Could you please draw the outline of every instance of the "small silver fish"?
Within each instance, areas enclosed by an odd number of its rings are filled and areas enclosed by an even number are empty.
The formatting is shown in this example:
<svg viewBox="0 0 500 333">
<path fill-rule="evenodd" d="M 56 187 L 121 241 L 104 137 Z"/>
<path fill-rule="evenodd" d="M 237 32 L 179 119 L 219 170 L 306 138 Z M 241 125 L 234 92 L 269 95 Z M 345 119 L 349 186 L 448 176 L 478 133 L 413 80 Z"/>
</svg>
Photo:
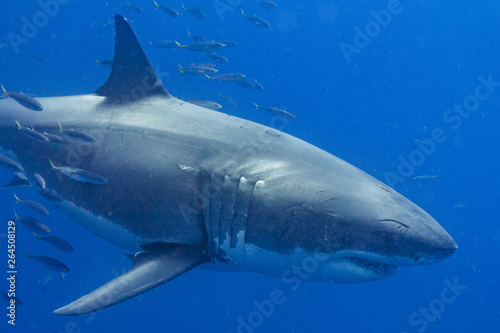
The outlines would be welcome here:
<svg viewBox="0 0 500 333">
<path fill-rule="evenodd" d="M 208 53 L 203 53 L 207 56 L 211 58 L 216 60 L 221 63 L 227 63 L 229 60 L 224 56 L 215 52 L 212 52 Z"/>
<path fill-rule="evenodd" d="M 30 231 L 35 232 L 40 235 L 46 235 L 50 233 L 50 230 L 45 224 L 38 220 L 34 218 L 27 216 L 18 216 L 15 210 L 14 209 L 15 219 L 20 222 L 30 230 Z"/>
<path fill-rule="evenodd" d="M 43 236 L 45 237 L 38 236 L 34 231 L 33 234 L 34 235 L 36 239 L 43 240 L 57 249 L 67 253 L 70 253 L 74 251 L 73 247 L 65 240 L 63 238 L 56 236 Z"/>
<path fill-rule="evenodd" d="M 20 203 L 24 204 L 29 207 L 44 215 L 48 215 L 50 214 L 48 210 L 42 205 L 35 201 L 31 200 L 22 200 L 18 198 L 15 194 L 13 194 L 16 200 L 16 203 Z"/>
<path fill-rule="evenodd" d="M 235 81 L 238 84 L 243 87 L 248 88 L 256 89 L 260 90 L 264 90 L 264 88 L 257 80 L 253 78 L 244 77 L 240 79 Z"/>
<path fill-rule="evenodd" d="M 179 42 L 175 41 L 178 47 L 182 48 L 186 48 L 191 50 L 200 52 L 205 53 L 210 53 L 215 51 L 221 48 L 225 47 L 225 44 L 213 41 L 206 41 L 200 42 L 193 44 L 181 45 Z"/>
<path fill-rule="evenodd" d="M 136 13 L 140 13 L 144 10 L 141 7 L 135 4 L 131 4 L 128 0 L 122 7 L 123 7 L 125 11 L 130 12 Z"/>
<path fill-rule="evenodd" d="M 36 183 L 41 189 L 45 189 L 46 185 L 45 179 L 39 174 L 38 173 L 34 173 L 34 179 Z"/>
<path fill-rule="evenodd" d="M 56 193 L 56 192 L 48 190 L 44 188 L 40 188 L 39 190 L 39 194 L 51 201 L 58 202 L 62 201 L 65 199 Z"/>
<path fill-rule="evenodd" d="M 455 205 L 454 204 L 453 209 L 463 209 L 467 207 L 469 205 L 466 203 L 459 203 Z"/>
<path fill-rule="evenodd" d="M 19 92 L 7 92 L 5 88 L 1 85 L 4 95 L 10 97 L 23 106 L 31 110 L 36 111 L 42 111 L 43 107 L 38 101 L 31 97 L 24 94 L 25 93 Z"/>
<path fill-rule="evenodd" d="M 25 135 L 29 138 L 34 141 L 45 143 L 49 143 L 49 139 L 43 134 L 39 132 L 38 132 L 32 128 L 24 127 L 17 121 L 16 122 L 17 126 L 18 124 L 18 129 Z"/>
<path fill-rule="evenodd" d="M 225 74 L 211 77 L 207 75 L 205 75 L 208 79 L 226 81 L 232 81 L 236 82 L 246 77 L 246 75 L 245 74 L 237 73 L 231 73 L 229 74 Z"/>
<path fill-rule="evenodd" d="M 226 45 L 226 47 L 234 47 L 239 45 L 240 44 L 234 41 L 228 40 L 223 40 L 225 41 L 221 41 L 219 42 Z"/>
<path fill-rule="evenodd" d="M 196 35 L 191 34 L 189 30 L 187 30 L 188 36 L 195 40 L 196 41 L 204 42 L 207 41 L 207 40 L 203 38 Z"/>
<path fill-rule="evenodd" d="M 173 17 L 175 17 L 179 16 L 179 13 L 173 8 L 168 6 L 160 5 L 155 1 L 154 0 L 155 8 L 156 9 L 162 9 L 164 12 Z"/>
<path fill-rule="evenodd" d="M 64 166 L 58 166 L 54 165 L 50 159 L 49 161 L 51 165 L 52 169 L 59 171 L 65 175 L 69 178 L 78 182 L 86 183 L 90 183 L 100 185 L 106 184 L 107 180 L 103 177 L 95 173 L 89 171 L 74 167 Z"/>
<path fill-rule="evenodd" d="M 72 139 L 76 141 L 90 143 L 98 141 L 93 137 L 87 134 L 71 129 L 63 129 L 61 124 L 59 123 L 60 132 L 68 136 Z"/>
<path fill-rule="evenodd" d="M 437 175 L 419 175 L 421 176 L 416 176 L 412 178 L 415 180 L 429 180 L 437 178 Z"/>
<path fill-rule="evenodd" d="M 11 159 L 6 156 L 0 154 L 0 164 L 6 167 L 15 171 L 24 171 L 23 167 L 18 163 Z"/>
<path fill-rule="evenodd" d="M 277 7 L 277 4 L 273 1 L 269 1 L 265 0 L 263 1 L 257 1 L 257 5 L 258 4 L 263 7 L 267 9 L 273 9 Z"/>
<path fill-rule="evenodd" d="M 169 40 L 163 40 L 163 41 L 156 43 L 149 42 L 151 46 L 155 46 L 161 48 L 177 48 L 178 46 L 179 45 L 175 42 L 177 41 Z"/>
<path fill-rule="evenodd" d="M 244 16 L 255 24 L 259 26 L 267 28 L 268 26 L 269 28 L 271 24 L 267 21 L 264 19 L 260 17 L 255 14 L 249 14 L 249 15 L 244 13 L 243 9 L 241 9 L 241 11 L 243 15 Z"/>
<path fill-rule="evenodd" d="M 42 134 L 50 140 L 47 142 L 45 142 L 49 145 L 58 146 L 62 146 L 70 144 L 63 138 L 57 135 L 45 132 Z"/>
<path fill-rule="evenodd" d="M 215 74 L 219 71 L 213 67 L 215 67 L 215 65 L 202 63 L 198 64 L 193 63 L 191 64 L 183 67 L 180 65 L 178 65 L 178 69 L 179 73 L 183 74 L 202 75 L 210 75 Z"/>
<path fill-rule="evenodd" d="M 43 63 L 47 60 L 42 56 L 34 53 L 29 52 L 28 54 L 37 62 L 39 63 Z"/>
<path fill-rule="evenodd" d="M 98 64 L 106 68 L 112 68 L 113 62 L 113 60 L 109 59 L 102 60 L 100 61 L 96 59 L 95 61 L 97 65 Z"/>
<path fill-rule="evenodd" d="M 189 100 L 186 100 L 186 102 L 205 108 L 213 110 L 217 110 L 222 108 L 223 107 L 219 104 L 215 102 L 207 100 L 201 99 L 193 99 Z"/>
<path fill-rule="evenodd" d="M 53 258 L 45 256 L 32 256 L 25 252 L 24 252 L 27 257 L 31 259 L 33 259 L 39 262 L 45 266 L 53 270 L 65 273 L 69 272 L 70 270 L 66 265 L 59 261 Z"/>
<path fill-rule="evenodd" d="M 200 9 L 195 7 L 187 8 L 183 4 L 181 4 L 183 10 L 188 12 L 189 13 L 193 16 L 197 18 L 202 19 L 206 17 L 206 14 Z"/>
<path fill-rule="evenodd" d="M 232 97 L 223 95 L 220 93 L 219 92 L 219 96 L 225 99 L 232 107 L 236 109 L 238 106 L 236 101 Z"/>
<path fill-rule="evenodd" d="M 296 117 L 296 116 L 284 110 L 274 107 L 264 107 L 260 106 L 255 103 L 254 104 L 257 108 L 265 110 L 272 113 L 277 116 L 288 119 L 295 119 Z"/>
</svg>

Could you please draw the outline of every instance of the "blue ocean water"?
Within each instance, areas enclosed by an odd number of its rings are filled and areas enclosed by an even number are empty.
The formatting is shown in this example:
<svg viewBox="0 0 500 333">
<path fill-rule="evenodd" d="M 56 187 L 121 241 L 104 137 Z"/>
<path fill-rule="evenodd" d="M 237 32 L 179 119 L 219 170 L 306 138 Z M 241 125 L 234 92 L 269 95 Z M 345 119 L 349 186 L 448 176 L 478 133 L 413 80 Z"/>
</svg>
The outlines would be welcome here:
<svg viewBox="0 0 500 333">
<path fill-rule="evenodd" d="M 436 265 L 400 268 L 398 274 L 379 282 L 349 285 L 302 282 L 296 291 L 280 279 L 254 274 L 211 272 L 197 269 L 142 295 L 97 313 L 78 317 L 59 317 L 50 312 L 98 287 L 130 268 L 130 263 L 119 248 L 95 236 L 51 207 L 28 188 L 0 189 L 0 215 L 5 222 L 13 215 L 14 194 L 45 203 L 52 213 L 45 220 L 54 233 L 70 241 L 76 252 L 64 254 L 35 239 L 28 230 L 18 227 L 17 296 L 25 303 L 17 309 L 16 327 L 9 326 L 5 301 L 0 312 L 1 331 L 36 332 L 278 332 L 490 332 L 499 329 L 499 267 L 494 257 L 500 245 L 499 217 L 495 211 L 499 196 L 500 64 L 499 3 L 464 0 L 454 4 L 444 1 L 279 1 L 276 9 L 266 9 L 251 0 L 185 1 L 186 7 L 200 7 L 207 15 L 200 20 L 181 10 L 181 1 L 158 1 L 177 9 L 181 16 L 174 18 L 155 8 L 153 1 L 134 0 L 144 10 L 139 14 L 124 9 L 125 1 L 89 2 L 70 0 L 4 2 L 0 14 L 0 37 L 5 35 L 6 46 L 0 48 L 0 82 L 9 90 L 44 96 L 90 94 L 106 80 L 110 70 L 94 63 L 113 56 L 114 28 L 105 27 L 117 12 L 133 21 L 132 26 L 168 92 L 182 99 L 203 98 L 223 104 L 222 111 L 283 130 L 340 157 L 390 185 L 431 214 L 452 235 L 460 249 L 450 258 Z M 230 62 L 216 65 L 221 73 L 240 72 L 256 79 L 266 88 L 262 91 L 177 73 L 177 65 L 211 60 L 197 52 L 181 49 L 161 49 L 148 45 L 165 39 L 191 43 L 186 30 L 210 40 L 234 40 L 240 45 L 220 51 Z M 72 269 L 65 279 L 21 255 L 21 250 L 31 254 L 57 257 Z M 293 121 L 277 121 L 272 115 L 254 108 L 252 103 L 283 108 L 297 116 Z M 268 311 L 258 310 L 276 288 L 284 292 L 284 301 Z M 258 27 L 243 16 L 239 8 L 267 19 L 272 27 Z M 6 251 L 6 223 L 1 223 L 0 251 Z M 236 110 L 218 95 L 231 96 L 238 104 Z M 0 182 L 6 182 L 12 173 L 0 170 Z M 44 14 L 43 3 L 52 3 L 50 15 Z M 7 271 L 7 255 L 2 255 L 1 269 Z M 433 176 L 426 180 L 412 179 L 422 175 Z M 29 31 L 26 22 L 37 24 Z M 8 285 L 4 279 L 1 286 L 4 291 Z M 413 140 L 425 140 L 426 146 Z M 243 327 L 242 320 L 253 325 Z"/>
</svg>

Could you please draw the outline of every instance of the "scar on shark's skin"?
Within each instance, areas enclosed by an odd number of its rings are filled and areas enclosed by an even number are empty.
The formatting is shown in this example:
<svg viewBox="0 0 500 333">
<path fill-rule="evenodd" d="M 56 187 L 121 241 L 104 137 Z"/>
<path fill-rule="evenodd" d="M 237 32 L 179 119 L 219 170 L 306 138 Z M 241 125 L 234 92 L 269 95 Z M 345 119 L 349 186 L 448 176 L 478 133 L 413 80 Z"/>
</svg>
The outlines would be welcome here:
<svg viewBox="0 0 500 333">
<path fill-rule="evenodd" d="M 390 192 L 390 190 L 386 187 L 380 184 L 377 185 L 382 189 L 387 192 Z"/>
<path fill-rule="evenodd" d="M 339 197 L 333 197 L 331 198 L 326 200 L 321 203 L 323 205 L 328 202 L 331 201 L 333 201 L 339 199 Z"/>
<path fill-rule="evenodd" d="M 378 221 L 385 222 L 383 221 L 388 222 L 394 222 L 403 226 L 409 229 L 411 228 L 407 225 L 399 221 L 392 219 L 381 219 Z"/>
</svg>

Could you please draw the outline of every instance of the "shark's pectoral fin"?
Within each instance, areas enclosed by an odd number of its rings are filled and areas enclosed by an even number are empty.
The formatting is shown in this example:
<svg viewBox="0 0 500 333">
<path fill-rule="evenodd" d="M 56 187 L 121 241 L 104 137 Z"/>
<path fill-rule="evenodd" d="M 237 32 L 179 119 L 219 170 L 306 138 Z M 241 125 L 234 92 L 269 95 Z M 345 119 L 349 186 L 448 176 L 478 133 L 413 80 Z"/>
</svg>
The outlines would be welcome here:
<svg viewBox="0 0 500 333">
<path fill-rule="evenodd" d="M 54 311 L 55 314 L 62 315 L 80 315 L 103 309 L 147 291 L 174 278 L 207 261 L 206 255 L 203 250 L 193 246 L 176 244 L 160 243 L 154 243 L 154 246 L 144 247 L 146 251 L 138 253 L 134 258 L 134 265 L 128 272 L 116 278 L 92 292 L 69 304 Z"/>
</svg>

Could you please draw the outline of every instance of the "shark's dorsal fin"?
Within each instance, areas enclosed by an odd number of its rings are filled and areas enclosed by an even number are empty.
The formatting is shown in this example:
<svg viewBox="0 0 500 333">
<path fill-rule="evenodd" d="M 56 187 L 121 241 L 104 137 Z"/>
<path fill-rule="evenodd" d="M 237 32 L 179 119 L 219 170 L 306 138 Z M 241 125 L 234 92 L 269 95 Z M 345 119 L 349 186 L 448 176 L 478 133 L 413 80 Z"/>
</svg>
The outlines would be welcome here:
<svg viewBox="0 0 500 333">
<path fill-rule="evenodd" d="M 134 32 L 125 18 L 117 14 L 115 17 L 115 26 L 116 30 L 115 43 L 115 50 L 111 74 L 107 80 L 95 93 L 98 95 L 108 97 L 112 102 L 125 103 L 138 100 L 142 98 L 154 95 L 170 96 L 160 81 L 137 38 Z"/>
<path fill-rule="evenodd" d="M 147 250 L 136 254 L 133 259 L 134 265 L 129 271 L 79 299 L 61 308 L 57 309 L 54 313 L 60 315 L 79 315 L 100 310 L 133 297 L 167 282 L 201 264 L 208 261 L 205 252 L 195 247 L 188 245 L 165 243 L 160 247 L 158 243 L 154 243 L 151 247 L 146 246 Z"/>
</svg>

